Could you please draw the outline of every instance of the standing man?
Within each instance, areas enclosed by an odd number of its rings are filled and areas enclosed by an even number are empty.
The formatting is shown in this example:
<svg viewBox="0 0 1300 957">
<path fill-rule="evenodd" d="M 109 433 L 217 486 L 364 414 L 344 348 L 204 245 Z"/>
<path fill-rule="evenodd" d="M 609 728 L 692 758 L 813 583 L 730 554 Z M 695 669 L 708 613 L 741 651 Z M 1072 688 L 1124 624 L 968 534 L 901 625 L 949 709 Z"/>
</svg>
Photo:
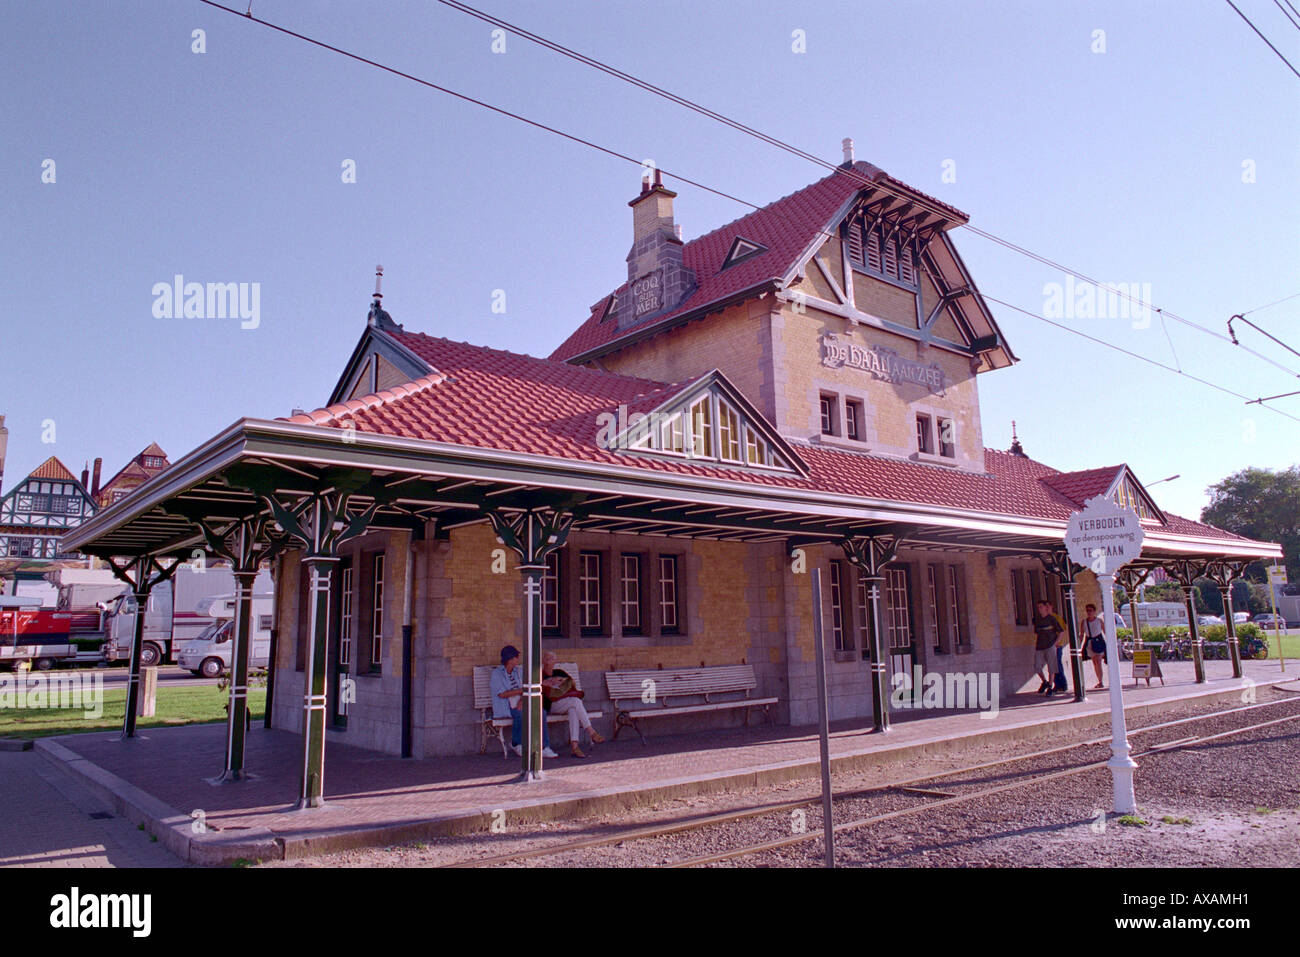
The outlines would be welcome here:
<svg viewBox="0 0 1300 957">
<path fill-rule="evenodd" d="M 1034 664 L 1035 672 L 1043 679 L 1037 692 L 1051 698 L 1056 692 L 1055 681 L 1060 669 L 1057 646 L 1064 629 L 1063 623 L 1051 610 L 1051 603 L 1039 600 L 1036 604 L 1036 613 L 1032 621 L 1036 636 Z"/>
</svg>

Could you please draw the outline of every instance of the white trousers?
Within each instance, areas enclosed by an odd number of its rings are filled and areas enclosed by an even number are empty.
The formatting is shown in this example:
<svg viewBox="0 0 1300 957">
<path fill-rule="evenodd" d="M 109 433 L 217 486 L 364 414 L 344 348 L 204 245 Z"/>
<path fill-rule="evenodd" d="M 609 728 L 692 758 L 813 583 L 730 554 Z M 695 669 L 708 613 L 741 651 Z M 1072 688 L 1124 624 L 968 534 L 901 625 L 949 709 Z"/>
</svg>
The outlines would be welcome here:
<svg viewBox="0 0 1300 957">
<path fill-rule="evenodd" d="M 593 727 L 582 699 L 575 697 L 566 697 L 552 703 L 551 714 L 567 715 L 569 727 L 569 741 L 573 743 L 578 742 L 581 727 L 589 730 Z"/>
</svg>

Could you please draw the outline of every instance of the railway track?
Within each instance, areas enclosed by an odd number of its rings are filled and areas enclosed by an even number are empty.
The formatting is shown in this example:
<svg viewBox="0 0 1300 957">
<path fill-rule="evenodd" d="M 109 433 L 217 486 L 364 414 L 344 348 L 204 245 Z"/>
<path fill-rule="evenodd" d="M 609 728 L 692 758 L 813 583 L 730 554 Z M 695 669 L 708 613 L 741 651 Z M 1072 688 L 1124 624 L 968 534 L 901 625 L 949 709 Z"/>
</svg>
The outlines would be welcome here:
<svg viewBox="0 0 1300 957">
<path fill-rule="evenodd" d="M 877 801 L 887 805 L 880 812 L 835 823 L 832 830 L 839 833 L 968 802 L 1042 782 L 1104 768 L 1109 754 L 1110 735 L 1072 744 L 1020 754 L 955 769 L 835 793 L 836 811 L 843 812 L 846 804 L 855 806 Z M 818 815 L 818 824 L 808 818 L 805 831 L 774 840 L 744 844 L 728 850 L 668 860 L 659 866 L 678 867 L 704 866 L 824 838 L 819 822 L 821 795 L 804 798 L 768 803 L 692 818 L 624 828 L 613 833 L 446 864 L 445 867 L 488 867 L 575 853 L 606 846 L 637 841 L 652 842 L 677 835 L 702 832 L 779 816 L 782 828 L 789 829 L 792 813 L 807 809 Z M 1176 719 L 1129 730 L 1129 739 L 1135 740 L 1202 722 L 1290 706 L 1295 713 L 1209 735 L 1183 734 L 1133 750 L 1136 759 L 1300 719 L 1300 699 L 1285 698 Z M 1106 758 L 1079 763 L 1071 753 L 1105 746 Z M 1027 764 L 1044 765 L 995 774 L 995 769 Z M 901 798 L 920 798 L 902 807 L 893 807 Z M 985 787 L 980 784 L 1008 777 L 1013 779 Z"/>
</svg>

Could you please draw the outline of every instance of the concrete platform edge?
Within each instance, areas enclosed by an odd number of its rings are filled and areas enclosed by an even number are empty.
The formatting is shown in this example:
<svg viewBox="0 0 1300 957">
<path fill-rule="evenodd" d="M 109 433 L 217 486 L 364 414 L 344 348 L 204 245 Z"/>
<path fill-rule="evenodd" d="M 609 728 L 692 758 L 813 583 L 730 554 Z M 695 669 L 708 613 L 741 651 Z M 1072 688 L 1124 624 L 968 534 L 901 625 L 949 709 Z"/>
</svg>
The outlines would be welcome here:
<svg viewBox="0 0 1300 957">
<path fill-rule="evenodd" d="M 810 758 L 656 782 L 646 787 L 597 789 L 530 800 L 511 800 L 469 811 L 435 815 L 415 821 L 376 827 L 342 828 L 338 831 L 305 837 L 278 837 L 264 828 L 241 831 L 239 837 L 221 837 L 219 832 L 193 834 L 191 818 L 50 739 L 37 739 L 36 748 L 44 758 L 68 769 L 126 819 L 142 824 L 181 859 L 200 865 L 227 865 L 242 860 L 291 860 L 344 850 L 400 844 L 424 839 L 489 831 L 499 812 L 504 812 L 506 825 L 536 823 L 636 808 L 676 798 L 764 786 L 815 777 L 820 773 L 813 743 Z M 1082 714 L 1044 721 L 1026 720 L 1007 726 L 930 738 L 831 758 L 833 771 L 853 771 L 876 765 L 897 765 L 913 754 L 940 755 L 975 744 L 1028 741 L 1062 731 L 1109 725 L 1109 710 L 1093 710 Z M 1137 715 L 1185 702 L 1210 702 L 1242 696 L 1243 687 L 1235 685 L 1192 695 L 1172 695 L 1126 706 L 1126 714 Z M 861 736 L 874 745 L 883 737 L 866 731 Z"/>
</svg>

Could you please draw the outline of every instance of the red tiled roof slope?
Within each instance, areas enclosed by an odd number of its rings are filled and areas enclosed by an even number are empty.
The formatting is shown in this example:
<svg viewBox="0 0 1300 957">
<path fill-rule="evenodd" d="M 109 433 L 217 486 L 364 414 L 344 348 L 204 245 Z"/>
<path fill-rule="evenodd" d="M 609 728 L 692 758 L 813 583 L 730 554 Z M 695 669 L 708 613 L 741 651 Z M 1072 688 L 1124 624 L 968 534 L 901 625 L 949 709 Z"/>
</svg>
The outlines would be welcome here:
<svg viewBox="0 0 1300 957">
<path fill-rule="evenodd" d="M 723 300 L 770 279 L 782 277 L 828 224 L 833 216 L 864 184 L 840 169 L 825 178 L 683 245 L 684 266 L 695 272 L 698 284 L 696 291 L 671 312 L 643 325 L 620 331 L 614 318 L 601 322 L 608 296 L 594 307 L 590 317 L 549 356 L 563 361 L 610 343 L 628 333 L 656 327 L 703 306 Z M 739 236 L 767 247 L 767 251 L 719 272 L 734 239 Z M 859 162 L 854 165 L 858 173 L 873 179 L 885 176 L 882 171 L 868 163 Z"/>
<path fill-rule="evenodd" d="M 1042 480 L 1074 502 L 1083 505 L 1089 499 L 1097 495 L 1104 494 L 1112 485 L 1122 466 L 1110 466 L 1087 470 L 1064 473 L 1057 473 Z"/>
<path fill-rule="evenodd" d="M 69 471 L 57 457 L 51 456 L 34 470 L 28 477 L 38 479 L 65 481 L 77 481 L 76 477 Z"/>
<path fill-rule="evenodd" d="M 599 416 L 627 403 L 630 411 L 651 409 L 681 390 L 683 385 L 657 382 L 403 331 L 395 336 L 436 370 L 429 375 L 385 391 L 289 418 L 290 422 L 405 437 L 501 451 L 554 457 L 631 469 L 728 479 L 755 485 L 796 488 L 905 503 L 1063 521 L 1079 504 L 1053 486 L 1052 480 L 1063 473 L 1026 457 L 986 448 L 984 475 L 803 443 L 794 447 L 811 472 L 808 476 L 649 454 L 637 455 L 598 447 Z M 1224 531 L 1170 515 L 1169 531 L 1228 540 L 1245 540 Z"/>
</svg>

